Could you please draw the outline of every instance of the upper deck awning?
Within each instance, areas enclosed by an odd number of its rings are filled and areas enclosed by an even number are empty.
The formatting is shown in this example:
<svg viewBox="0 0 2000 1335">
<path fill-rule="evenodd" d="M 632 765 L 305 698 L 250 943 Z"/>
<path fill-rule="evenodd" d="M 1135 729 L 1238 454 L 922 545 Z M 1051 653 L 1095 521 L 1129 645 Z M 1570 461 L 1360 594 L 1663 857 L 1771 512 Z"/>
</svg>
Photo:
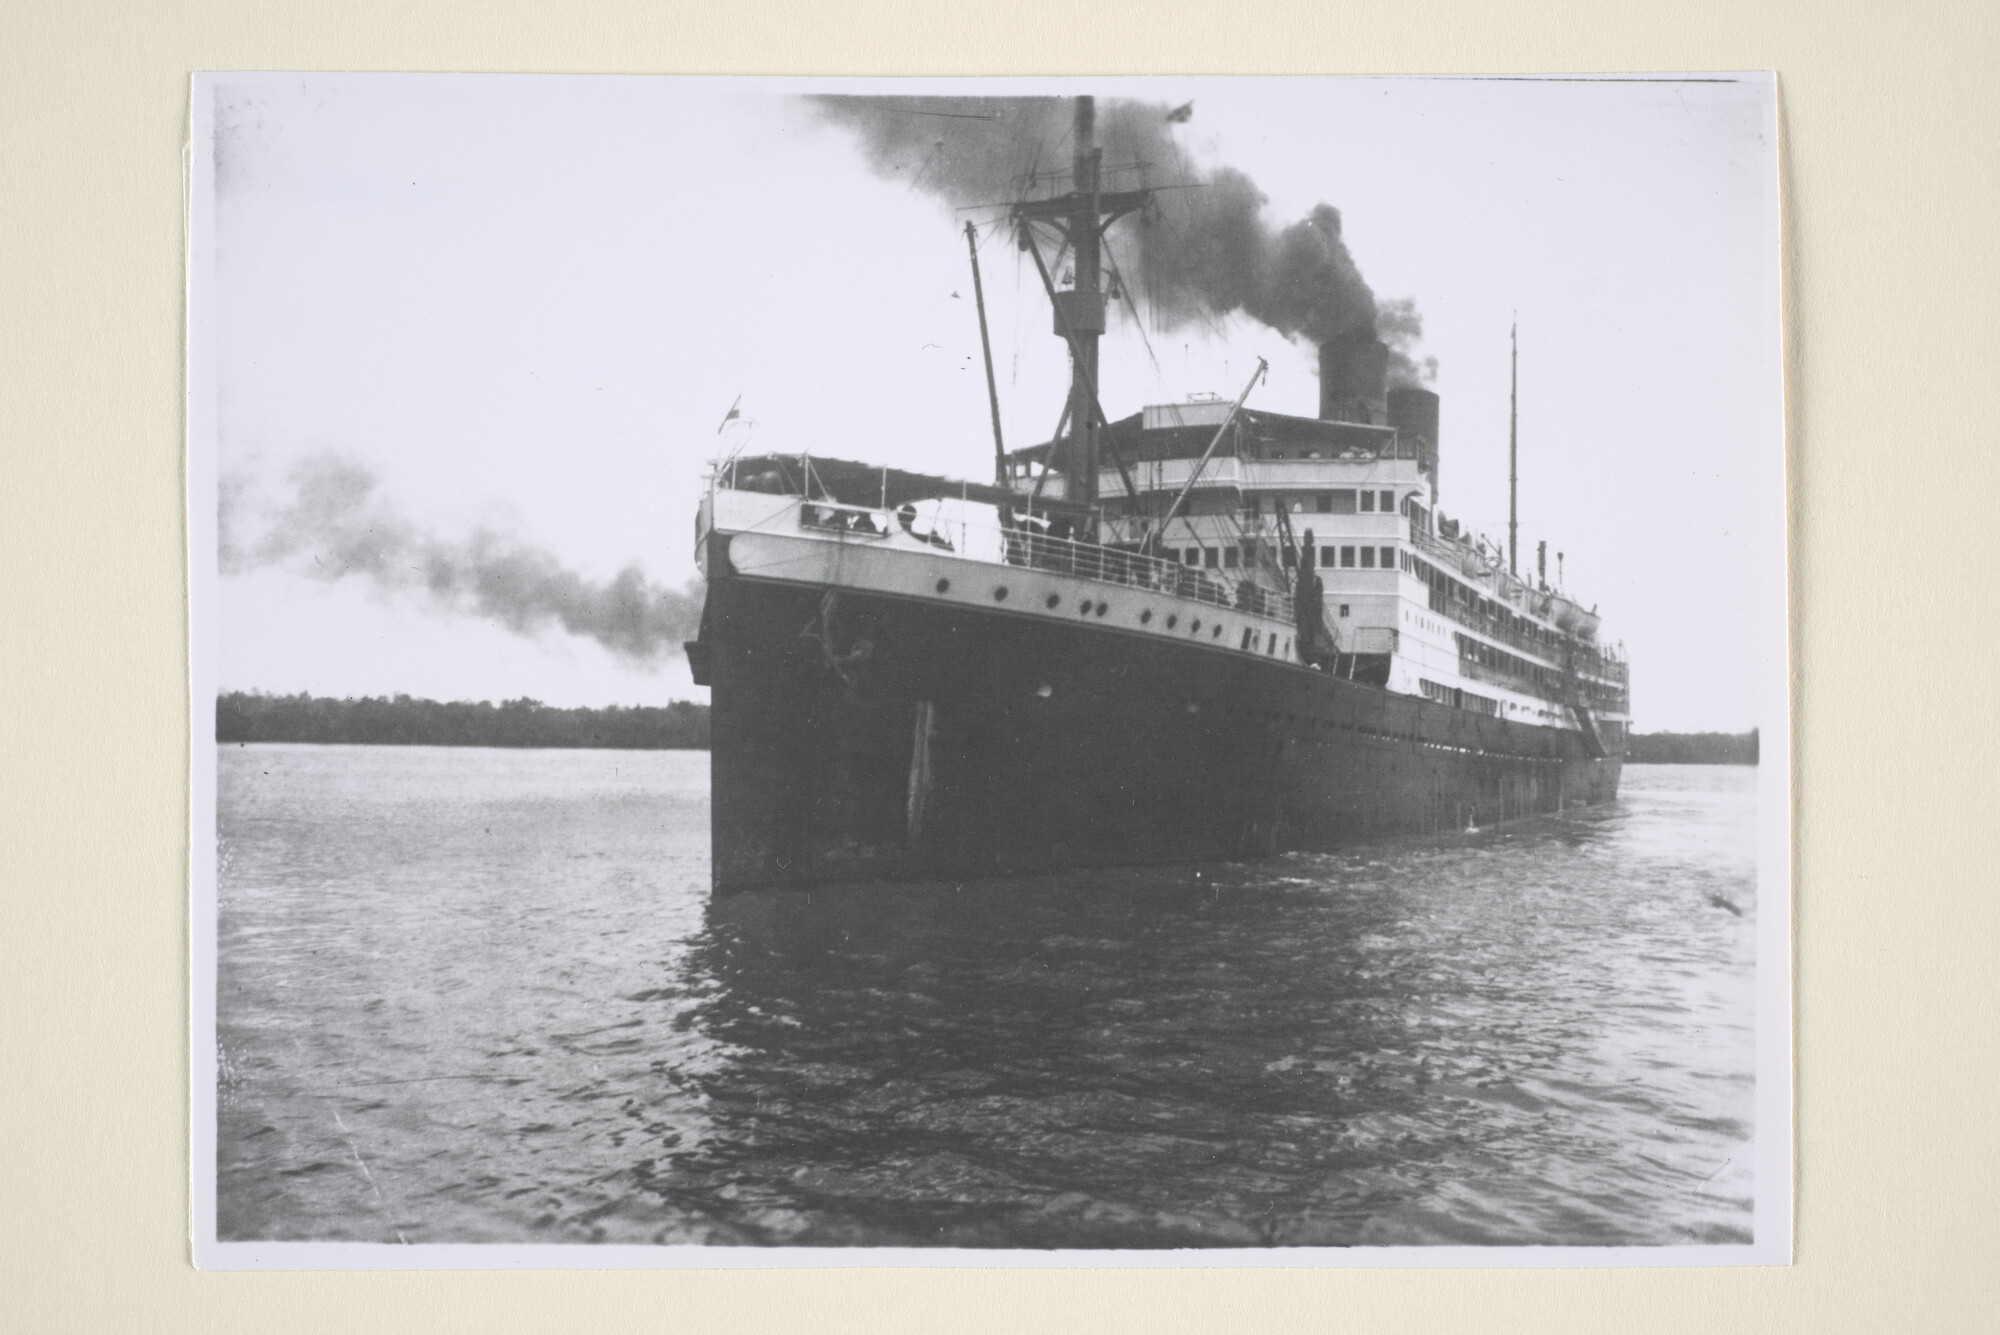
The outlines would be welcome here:
<svg viewBox="0 0 2000 1335">
<path fill-rule="evenodd" d="M 1018 503 L 1015 493 L 991 485 L 820 456 L 761 455 L 740 457 L 723 466 L 722 482 L 737 489 L 833 500 L 846 505 L 897 507 L 905 503 L 938 498 L 958 498 L 996 505 Z"/>
<path fill-rule="evenodd" d="M 1280 453 L 1294 457 L 1393 457 L 1398 447 L 1398 433 L 1390 427 L 1244 409 L 1237 413 L 1237 423 L 1218 449 L 1218 454 L 1270 457 Z M 1127 461 L 1199 457 L 1213 439 L 1221 417 L 1205 411 L 1216 405 L 1198 403 L 1171 406 L 1182 410 L 1189 423 L 1169 426 L 1171 411 L 1150 409 L 1107 424 L 1104 443 Z M 1045 463 L 1052 452 L 1052 441 L 1010 452 L 1016 465 Z M 1214 415 L 1215 421 L 1199 420 Z"/>
</svg>

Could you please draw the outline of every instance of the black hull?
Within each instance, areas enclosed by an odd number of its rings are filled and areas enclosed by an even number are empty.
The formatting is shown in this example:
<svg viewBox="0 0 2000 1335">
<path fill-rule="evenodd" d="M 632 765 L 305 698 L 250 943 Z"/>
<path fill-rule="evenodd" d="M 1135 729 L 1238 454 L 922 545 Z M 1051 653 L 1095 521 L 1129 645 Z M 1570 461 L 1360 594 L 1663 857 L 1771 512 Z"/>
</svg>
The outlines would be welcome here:
<svg viewBox="0 0 2000 1335">
<path fill-rule="evenodd" d="M 713 866 L 716 891 L 907 878 L 964 879 L 1088 866 L 1229 860 L 1488 824 L 1616 797 L 1623 739 L 1609 756 L 1593 758 L 1579 732 L 1515 723 L 1427 702 L 1282 661 L 1078 624 L 843 588 L 826 634 L 819 586 L 749 579 L 712 568 L 700 642 L 689 650 L 711 688 Z"/>
</svg>

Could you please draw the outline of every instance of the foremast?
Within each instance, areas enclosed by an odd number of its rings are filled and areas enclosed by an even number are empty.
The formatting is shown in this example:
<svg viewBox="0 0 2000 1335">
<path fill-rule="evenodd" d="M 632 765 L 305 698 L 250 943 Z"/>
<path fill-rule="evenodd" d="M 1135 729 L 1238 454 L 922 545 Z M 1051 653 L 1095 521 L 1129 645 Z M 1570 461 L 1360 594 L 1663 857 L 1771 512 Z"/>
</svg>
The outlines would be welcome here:
<svg viewBox="0 0 2000 1335">
<path fill-rule="evenodd" d="M 1012 211 L 1020 247 L 1031 255 L 1053 306 L 1055 331 L 1070 347 L 1073 377 L 1064 415 L 1068 434 L 1059 426 L 1060 466 L 1068 499 L 1093 508 L 1098 502 L 1098 474 L 1105 423 L 1098 388 L 1099 342 L 1106 329 L 1106 294 L 1103 281 L 1103 233 L 1116 220 L 1147 205 L 1151 190 L 1104 191 L 1102 179 L 1102 150 L 1096 142 L 1094 97 L 1077 97 L 1074 116 L 1072 190 L 1064 196 L 1016 203 Z M 1055 229 L 1073 260 L 1074 286 L 1066 291 L 1055 288 L 1034 227 L 1037 223 Z"/>
</svg>

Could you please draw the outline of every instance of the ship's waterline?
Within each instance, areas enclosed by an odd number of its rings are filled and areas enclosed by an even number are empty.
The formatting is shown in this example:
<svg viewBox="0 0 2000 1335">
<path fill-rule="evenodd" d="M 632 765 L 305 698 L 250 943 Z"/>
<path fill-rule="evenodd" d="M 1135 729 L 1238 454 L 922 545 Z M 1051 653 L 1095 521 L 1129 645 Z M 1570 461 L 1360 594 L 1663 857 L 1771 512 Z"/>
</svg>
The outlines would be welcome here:
<svg viewBox="0 0 2000 1335">
<path fill-rule="evenodd" d="M 1339 847 L 1362 840 L 1492 824 L 1614 796 L 1623 756 L 1590 750 L 1581 730 L 1531 726 L 1436 703 L 1294 661 L 1288 623 L 1250 608 L 1203 604 L 1140 578 L 1113 585 L 1103 578 L 870 547 L 854 554 L 803 538 L 755 531 L 711 538 L 709 599 L 697 652 L 713 692 L 715 885 L 719 891 L 888 877 L 976 877 L 1075 867 L 1197 861 Z"/>
<path fill-rule="evenodd" d="M 1616 801 L 1492 829 L 1239 863 L 1068 872 L 1027 878 L 710 895 L 704 754 L 253 746 L 220 749 L 218 1210 L 222 1238 L 1052 1247 L 1743 1242 L 1750 1239 L 1755 770 L 1633 766 Z"/>
</svg>

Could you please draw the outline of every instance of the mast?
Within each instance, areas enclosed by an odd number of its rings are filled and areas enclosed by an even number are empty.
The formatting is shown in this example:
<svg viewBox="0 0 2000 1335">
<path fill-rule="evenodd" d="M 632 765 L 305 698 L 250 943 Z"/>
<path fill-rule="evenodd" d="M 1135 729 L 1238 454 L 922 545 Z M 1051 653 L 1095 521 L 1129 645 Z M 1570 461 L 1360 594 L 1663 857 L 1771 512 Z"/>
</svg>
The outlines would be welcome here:
<svg viewBox="0 0 2000 1335">
<path fill-rule="evenodd" d="M 1103 420 L 1098 408 L 1097 384 L 1099 340 L 1106 328 L 1106 297 L 1102 284 L 1102 233 L 1113 221 L 1147 204 L 1151 192 L 1144 189 L 1108 192 L 1101 189 L 1102 150 L 1096 145 L 1094 97 L 1077 98 L 1074 121 L 1073 190 L 1065 196 L 1017 203 L 1013 209 L 1022 248 L 1030 253 L 1049 288 L 1054 310 L 1054 332 L 1065 339 L 1071 349 L 1072 379 L 1069 396 L 1069 435 L 1062 449 L 1067 498 L 1089 506 L 1097 502 L 1097 477 Z M 1048 277 L 1032 225 L 1039 222 L 1061 231 L 1073 256 L 1075 282 L 1072 290 L 1056 291 Z"/>
<path fill-rule="evenodd" d="M 1101 426 L 1093 405 L 1099 357 L 1099 340 L 1105 327 L 1105 305 L 1100 288 L 1101 253 L 1099 225 L 1102 151 L 1094 143 L 1094 96 L 1078 97 L 1074 118 L 1073 203 L 1069 234 L 1074 253 L 1075 280 L 1070 318 L 1073 365 L 1071 396 L 1072 448 L 1070 452 L 1075 471 L 1074 499 L 1091 506 L 1097 502 L 1098 432 Z"/>
<path fill-rule="evenodd" d="M 1517 323 L 1510 325 L 1510 418 L 1509 441 L 1509 574 L 1518 576 L 1517 559 L 1518 522 L 1517 517 L 1517 418 L 1518 362 Z"/>
<path fill-rule="evenodd" d="M 969 249 L 983 353 L 995 447 L 995 485 L 1003 487 L 1007 486 L 1006 459 L 986 315 L 983 298 L 983 288 L 977 251 L 977 231 L 974 222 L 967 221 L 965 231 Z"/>
</svg>

